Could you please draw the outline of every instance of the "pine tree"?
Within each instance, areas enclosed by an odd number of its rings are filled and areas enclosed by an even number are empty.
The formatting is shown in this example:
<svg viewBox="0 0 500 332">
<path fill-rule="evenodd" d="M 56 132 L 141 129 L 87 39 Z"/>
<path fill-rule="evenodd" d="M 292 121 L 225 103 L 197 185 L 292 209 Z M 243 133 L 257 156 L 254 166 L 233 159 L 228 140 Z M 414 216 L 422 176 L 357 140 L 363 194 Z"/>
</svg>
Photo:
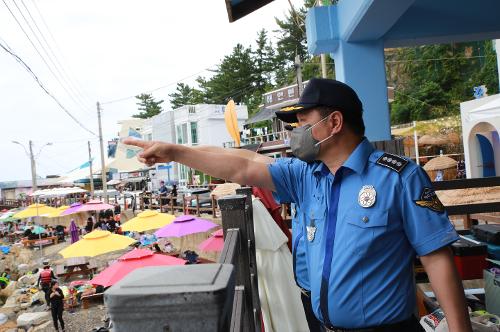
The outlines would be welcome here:
<svg viewBox="0 0 500 332">
<path fill-rule="evenodd" d="M 173 109 L 176 109 L 185 105 L 191 105 L 205 102 L 203 94 L 200 90 L 193 88 L 186 84 L 182 83 L 178 83 L 176 88 L 176 92 L 169 94 L 170 99 L 170 103 Z"/>
<path fill-rule="evenodd" d="M 156 115 L 162 112 L 161 104 L 165 101 L 161 100 L 156 102 L 154 98 L 151 94 L 144 94 L 144 93 L 135 97 L 140 101 L 136 103 L 139 107 L 138 108 L 141 112 L 138 114 L 132 115 L 132 117 L 137 118 L 146 119 Z"/>
</svg>

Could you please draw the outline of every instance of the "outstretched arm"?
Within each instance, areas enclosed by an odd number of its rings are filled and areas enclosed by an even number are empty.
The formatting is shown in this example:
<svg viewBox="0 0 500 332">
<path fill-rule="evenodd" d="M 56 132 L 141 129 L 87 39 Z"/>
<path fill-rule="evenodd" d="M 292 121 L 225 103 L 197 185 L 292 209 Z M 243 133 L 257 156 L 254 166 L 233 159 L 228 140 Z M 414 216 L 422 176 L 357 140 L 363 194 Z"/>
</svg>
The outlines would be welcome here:
<svg viewBox="0 0 500 332">
<path fill-rule="evenodd" d="M 245 149 L 225 148 L 213 146 L 197 146 L 192 149 L 220 154 L 239 156 L 246 159 L 266 164 L 271 164 L 274 160 L 273 158 Z"/>
<path fill-rule="evenodd" d="M 161 142 L 127 139 L 122 143 L 139 147 L 144 150 L 138 155 L 138 160 L 150 166 L 160 162 L 177 162 L 198 170 L 210 175 L 216 177 L 232 181 L 237 183 L 261 187 L 266 189 L 275 190 L 274 185 L 267 164 L 247 159 L 240 156 L 229 154 L 223 154 L 204 151 L 185 146 Z"/>
</svg>

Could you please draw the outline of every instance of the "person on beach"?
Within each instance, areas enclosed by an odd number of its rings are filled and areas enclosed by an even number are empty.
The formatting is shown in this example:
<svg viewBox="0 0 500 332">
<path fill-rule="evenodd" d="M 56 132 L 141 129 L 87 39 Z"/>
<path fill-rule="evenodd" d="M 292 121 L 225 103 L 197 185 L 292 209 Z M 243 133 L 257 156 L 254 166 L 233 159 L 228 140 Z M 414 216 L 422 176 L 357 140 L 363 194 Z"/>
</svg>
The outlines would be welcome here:
<svg viewBox="0 0 500 332">
<path fill-rule="evenodd" d="M 63 320 L 64 300 L 64 295 L 62 291 L 59 287 L 57 280 L 51 285 L 50 301 L 52 317 L 54 326 L 56 331 L 59 331 L 58 321 L 60 325 L 63 332 L 65 331 L 65 325 Z"/>
<path fill-rule="evenodd" d="M 50 289 L 52 282 L 56 280 L 56 275 L 55 277 L 54 273 L 50 267 L 49 261 L 44 261 L 43 263 L 43 267 L 42 271 L 40 271 L 39 277 L 37 283 L 37 287 L 41 287 L 45 294 L 45 300 L 46 304 L 50 307 L 50 302 L 49 297 L 50 293 Z"/>
</svg>

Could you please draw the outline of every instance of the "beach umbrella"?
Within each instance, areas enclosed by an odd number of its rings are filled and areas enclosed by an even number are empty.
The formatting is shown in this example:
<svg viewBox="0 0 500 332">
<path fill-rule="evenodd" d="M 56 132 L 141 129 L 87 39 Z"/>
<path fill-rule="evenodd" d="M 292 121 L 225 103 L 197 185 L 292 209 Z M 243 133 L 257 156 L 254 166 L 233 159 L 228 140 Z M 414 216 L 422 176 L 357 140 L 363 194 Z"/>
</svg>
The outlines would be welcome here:
<svg viewBox="0 0 500 332">
<path fill-rule="evenodd" d="M 174 222 L 162 228 L 155 232 L 156 237 L 180 237 L 191 234 L 205 232 L 215 227 L 220 226 L 212 222 L 190 215 L 181 215 L 174 220 Z"/>
<path fill-rule="evenodd" d="M 75 243 L 72 244 L 59 252 L 64 258 L 78 257 L 82 257 L 86 256 L 91 257 L 114 251 L 123 249 L 137 241 L 129 237 L 111 233 L 108 231 L 98 230 L 94 230 Z"/>
<path fill-rule="evenodd" d="M 73 219 L 72 218 L 69 229 L 70 231 L 71 238 L 71 242 L 72 244 L 78 241 L 79 239 L 79 233 L 78 228 Z"/>
<path fill-rule="evenodd" d="M 160 213 L 156 211 L 146 210 L 146 211 L 139 213 L 136 217 L 131 219 L 125 223 L 121 227 L 122 231 L 129 231 L 142 232 L 150 230 L 157 229 L 161 228 L 173 222 L 176 216 L 170 214 Z"/>
<path fill-rule="evenodd" d="M 42 227 L 38 225 L 27 225 L 22 229 L 24 230 L 31 229 L 29 228 L 33 227 L 32 233 L 35 234 L 41 234 L 46 232 L 45 228 Z"/>
<path fill-rule="evenodd" d="M 129 273 L 138 268 L 150 266 L 175 265 L 183 265 L 187 262 L 185 260 L 174 257 L 161 254 L 156 254 L 148 249 L 135 249 L 120 257 L 114 264 L 113 264 L 104 270 L 92 279 L 91 283 L 95 285 L 101 285 L 104 287 L 110 286 L 116 283 Z"/>
<path fill-rule="evenodd" d="M 25 209 L 13 215 L 12 217 L 18 219 L 22 219 L 32 217 L 47 215 L 53 213 L 57 210 L 44 204 L 37 204 L 39 203 L 30 205 Z"/>
<path fill-rule="evenodd" d="M 93 211 L 98 211 L 103 210 L 114 209 L 114 206 L 103 202 L 98 200 L 90 200 L 90 201 L 84 204 L 78 210 L 78 212 Z"/>
<path fill-rule="evenodd" d="M 211 237 L 199 244 L 198 248 L 202 251 L 208 252 L 209 251 L 221 252 L 222 251 L 224 246 L 223 231 L 221 228 L 219 231 L 213 232 Z"/>
<path fill-rule="evenodd" d="M 71 204 L 66 210 L 60 213 L 60 216 L 63 216 L 72 214 L 80 212 L 78 210 L 83 204 L 79 202 L 78 202 Z"/>
<path fill-rule="evenodd" d="M 50 214 L 45 216 L 46 217 L 51 218 L 60 217 L 63 212 L 70 208 L 70 206 L 64 205 L 57 208 L 56 207 L 56 211 Z"/>
<path fill-rule="evenodd" d="M 0 220 L 1 223 L 16 222 L 20 220 L 15 218 L 9 217 L 1 219 Z"/>
</svg>

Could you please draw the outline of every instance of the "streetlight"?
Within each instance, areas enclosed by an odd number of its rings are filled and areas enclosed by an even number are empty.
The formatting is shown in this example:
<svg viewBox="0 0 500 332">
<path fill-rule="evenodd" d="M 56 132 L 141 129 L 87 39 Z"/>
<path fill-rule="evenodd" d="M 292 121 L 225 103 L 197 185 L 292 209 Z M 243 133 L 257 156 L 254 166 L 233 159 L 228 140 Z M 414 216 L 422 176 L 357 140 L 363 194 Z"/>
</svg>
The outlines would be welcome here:
<svg viewBox="0 0 500 332">
<path fill-rule="evenodd" d="M 13 140 L 12 143 L 22 146 L 26 154 L 30 159 L 31 163 L 32 183 L 32 190 L 34 193 L 37 189 L 36 165 L 35 160 L 38 157 L 45 146 L 50 146 L 54 144 L 50 142 L 49 142 L 43 145 L 35 156 L 33 153 L 33 143 L 30 139 L 29 144 L 29 153 L 25 146 L 21 143 Z"/>
<path fill-rule="evenodd" d="M 33 150 L 33 143 L 30 139 L 29 144 L 29 152 L 23 144 L 17 141 L 12 141 L 12 143 L 22 146 L 26 154 L 30 159 L 31 164 L 32 180 L 32 193 L 34 194 L 37 189 L 36 167 L 35 158 L 37 158 L 40 154 L 42 150 L 45 146 L 50 146 L 54 143 L 49 142 L 43 145 L 35 156 L 34 157 Z M 43 259 L 43 247 L 41 241 L 41 233 L 39 233 L 40 248 L 40 252 L 41 260 Z M 37 207 L 37 217 L 36 217 L 39 224 L 38 208 L 38 204 Z M 36 200 L 37 202 L 36 196 L 32 195 L 35 197 L 35 203 L 37 203 Z"/>
</svg>

